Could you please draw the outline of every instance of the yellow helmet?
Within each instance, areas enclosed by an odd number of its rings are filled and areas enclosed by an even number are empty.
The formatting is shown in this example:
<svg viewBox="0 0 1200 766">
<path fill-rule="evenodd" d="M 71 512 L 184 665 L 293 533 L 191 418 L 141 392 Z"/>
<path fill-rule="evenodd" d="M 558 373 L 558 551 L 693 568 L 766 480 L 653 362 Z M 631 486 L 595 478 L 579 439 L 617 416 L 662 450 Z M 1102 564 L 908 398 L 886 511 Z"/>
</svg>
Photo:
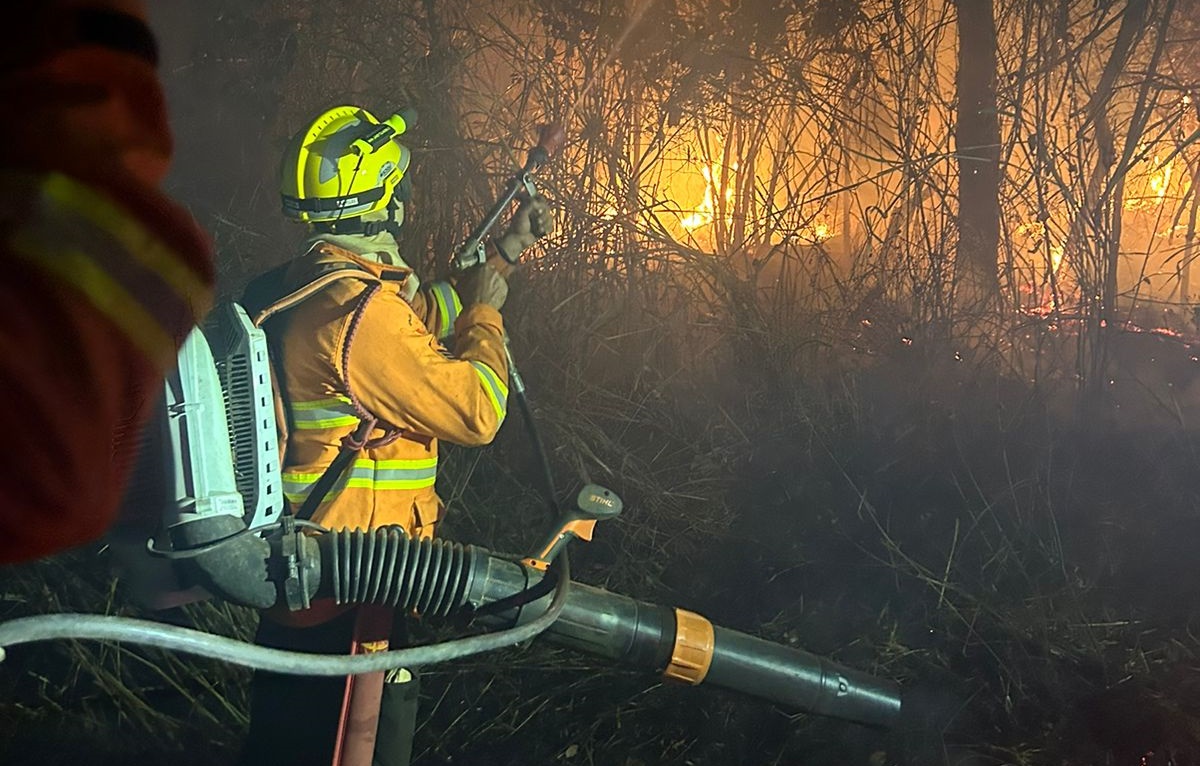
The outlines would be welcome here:
<svg viewBox="0 0 1200 766">
<path fill-rule="evenodd" d="M 407 171 L 411 158 L 410 150 L 394 139 L 405 132 L 410 120 L 401 112 L 380 123 L 368 110 L 353 106 L 339 106 L 326 111 L 293 138 L 284 156 L 281 168 L 281 195 L 284 214 L 299 221 L 315 223 L 345 221 L 388 208 L 393 202 L 397 188 Z"/>
</svg>

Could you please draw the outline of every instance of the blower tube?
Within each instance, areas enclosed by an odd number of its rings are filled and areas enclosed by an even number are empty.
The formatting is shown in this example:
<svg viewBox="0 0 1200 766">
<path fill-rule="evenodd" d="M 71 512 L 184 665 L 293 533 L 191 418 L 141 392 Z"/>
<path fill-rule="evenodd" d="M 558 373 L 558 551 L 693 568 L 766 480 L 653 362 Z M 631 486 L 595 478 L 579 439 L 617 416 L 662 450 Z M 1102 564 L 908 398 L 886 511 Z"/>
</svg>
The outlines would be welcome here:
<svg viewBox="0 0 1200 766">
<path fill-rule="evenodd" d="M 140 642 L 281 672 L 322 675 L 370 672 L 389 667 L 433 664 L 524 640 L 540 633 L 555 644 L 662 673 L 665 677 L 692 684 L 708 683 L 802 711 L 878 726 L 892 725 L 901 710 L 901 696 L 897 684 L 831 662 L 814 654 L 717 626 L 698 614 L 642 602 L 601 589 L 569 582 L 566 566 L 553 590 L 542 580 L 547 574 L 480 548 L 440 539 L 411 539 L 396 527 L 368 531 L 335 531 L 312 537 L 296 533 L 271 539 L 272 559 L 276 569 L 290 570 L 309 598 L 330 598 L 341 604 L 381 604 L 424 615 L 475 614 L 478 622 L 506 631 L 431 645 L 348 658 L 281 652 L 195 631 L 138 620 L 82 615 L 50 615 L 0 623 L 0 659 L 5 646 L 51 638 L 89 638 Z M 298 565 L 279 567 L 280 548 L 302 551 Z M 289 601 L 297 596 L 281 582 L 279 587 Z M 497 644 L 495 640 L 511 632 L 506 641 Z M 534 599 L 513 598 L 533 593 Z M 505 608 L 489 611 L 491 603 Z"/>
<path fill-rule="evenodd" d="M 816 655 L 718 626 L 692 612 L 650 604 L 586 585 L 572 583 L 560 617 L 542 634 L 552 643 L 662 673 L 665 677 L 692 684 L 707 683 L 771 701 L 793 709 L 884 727 L 897 717 L 902 701 L 896 684 L 837 664 Z M 479 608 L 478 621 L 499 628 L 519 626 L 545 613 L 552 597 L 541 581 L 545 573 L 475 547 L 442 540 L 412 540 L 398 530 L 335 532 L 317 538 L 322 569 L 316 596 L 332 597 L 336 602 L 385 604 L 424 615 L 445 616 Z M 536 599 L 494 614 L 485 607 L 535 589 L 547 592 Z"/>
<path fill-rule="evenodd" d="M 667 678 L 692 684 L 704 683 L 754 696 L 792 709 L 877 726 L 888 726 L 895 722 L 901 707 L 900 689 L 895 683 L 833 663 L 817 655 L 711 624 L 705 617 L 685 610 L 655 605 L 579 583 L 573 583 L 561 616 L 542 635 L 550 642 L 629 665 L 659 672 Z M 472 589 L 482 593 L 483 603 L 493 602 L 537 585 L 544 573 L 509 560 L 489 555 Z M 498 626 L 519 624 L 543 612 L 550 598 L 548 594 L 531 603 L 481 620 Z"/>
</svg>

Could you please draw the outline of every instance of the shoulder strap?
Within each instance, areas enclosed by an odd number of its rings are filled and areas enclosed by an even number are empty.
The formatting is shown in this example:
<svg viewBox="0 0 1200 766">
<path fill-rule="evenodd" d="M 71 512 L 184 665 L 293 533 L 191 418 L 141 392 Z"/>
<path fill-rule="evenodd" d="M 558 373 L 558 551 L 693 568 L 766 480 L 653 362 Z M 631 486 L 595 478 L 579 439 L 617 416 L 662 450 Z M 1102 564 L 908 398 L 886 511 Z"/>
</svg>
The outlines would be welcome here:
<svg viewBox="0 0 1200 766">
<path fill-rule="evenodd" d="M 312 296 L 317 294 L 333 283 L 343 279 L 352 278 L 367 282 L 376 283 L 381 281 L 378 277 L 352 263 L 329 263 L 318 275 L 302 286 L 264 306 L 245 306 L 249 310 L 253 308 L 253 322 L 256 327 L 260 327 L 272 316 L 295 307 Z M 248 297 L 254 286 L 253 283 L 247 290 Z M 267 272 L 264 277 L 275 273 Z M 249 297 L 245 300 L 249 303 Z"/>
<path fill-rule="evenodd" d="M 255 326 L 261 328 L 271 318 L 298 305 L 340 279 L 355 278 L 367 282 L 378 281 L 373 275 L 351 262 L 332 261 L 323 264 L 310 280 L 298 288 L 285 293 L 281 287 L 285 282 L 288 271 L 294 267 L 294 261 L 288 261 L 265 272 L 251 280 L 243 292 L 240 302 Z M 285 452 L 290 434 L 287 409 L 284 404 L 286 397 L 279 357 L 275 343 L 268 332 L 269 361 L 272 374 L 272 386 L 281 455 Z"/>
<path fill-rule="evenodd" d="M 353 434 L 342 442 L 338 453 L 311 488 L 300 507 L 295 514 L 298 519 L 308 520 L 324 500 L 332 488 L 335 481 L 346 471 L 354 457 L 361 451 L 375 425 L 374 419 L 363 419 Z"/>
</svg>

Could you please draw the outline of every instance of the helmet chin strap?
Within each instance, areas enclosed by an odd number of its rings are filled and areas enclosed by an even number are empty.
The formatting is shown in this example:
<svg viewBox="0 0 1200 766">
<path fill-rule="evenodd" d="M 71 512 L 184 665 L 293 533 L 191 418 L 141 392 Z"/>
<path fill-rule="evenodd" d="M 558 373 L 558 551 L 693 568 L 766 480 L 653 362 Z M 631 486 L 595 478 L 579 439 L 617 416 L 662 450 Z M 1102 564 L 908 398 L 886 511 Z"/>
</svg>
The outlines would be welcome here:
<svg viewBox="0 0 1200 766">
<path fill-rule="evenodd" d="M 388 216 L 386 220 L 382 222 L 383 228 L 395 238 L 399 238 L 405 215 L 404 206 L 403 202 L 393 197 L 388 204 Z"/>
</svg>

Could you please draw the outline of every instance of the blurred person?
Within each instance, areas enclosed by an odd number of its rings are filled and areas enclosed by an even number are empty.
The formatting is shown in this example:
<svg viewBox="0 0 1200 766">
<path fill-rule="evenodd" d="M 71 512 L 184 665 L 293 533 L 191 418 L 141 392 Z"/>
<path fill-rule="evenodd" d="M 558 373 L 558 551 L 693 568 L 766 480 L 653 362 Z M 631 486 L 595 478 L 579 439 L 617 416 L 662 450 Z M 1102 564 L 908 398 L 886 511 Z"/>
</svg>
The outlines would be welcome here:
<svg viewBox="0 0 1200 766">
<path fill-rule="evenodd" d="M 302 256 L 252 282 L 244 302 L 251 311 L 311 287 L 313 291 L 265 324 L 286 408 L 288 431 L 282 468 L 285 493 L 294 511 L 330 529 L 368 529 L 398 525 L 414 538 L 432 537 L 444 509 L 435 491 L 439 439 L 470 447 L 489 443 L 507 415 L 508 373 L 501 313 L 508 291 L 499 256 L 466 272 L 455 281 L 423 285 L 400 252 L 397 240 L 409 195 L 409 149 L 396 140 L 408 126 L 402 113 L 381 121 L 359 106 L 340 106 L 322 113 L 292 140 L 280 166 L 284 215 L 306 224 L 312 233 Z M 417 684 L 411 672 L 392 673 L 342 678 L 305 678 L 257 672 L 252 685 L 251 725 L 240 762 L 250 765 L 367 762 L 390 766 L 409 763 L 416 712 Z M 307 613 L 264 615 L 256 639 L 259 644 L 312 652 L 345 653 L 353 645 L 360 651 L 381 650 L 404 639 L 403 618 L 392 623 L 390 610 L 368 607 L 348 611 L 316 603 Z M 514 257 L 554 228 L 546 201 L 536 198 L 521 205 L 506 231 L 490 245 Z M 378 724 L 381 698 L 386 724 Z M 318 486 L 329 471 L 328 488 Z M 453 343 L 453 356 L 442 343 Z"/>
<path fill-rule="evenodd" d="M 113 446 L 119 436 L 136 434 L 183 340 L 213 300 L 213 266 L 208 241 L 189 215 L 158 190 L 173 152 L 161 84 L 156 73 L 157 51 L 141 2 L 130 0 L 49 0 L 26 4 L 9 18 L 5 44 L 0 51 L 0 96 L 9 113 L 0 130 L 0 252 L 6 271 L 0 283 L 0 428 L 8 435 L 0 467 L 0 564 L 26 561 L 87 542 L 103 534 L 116 513 L 128 467 Z"/>
</svg>

